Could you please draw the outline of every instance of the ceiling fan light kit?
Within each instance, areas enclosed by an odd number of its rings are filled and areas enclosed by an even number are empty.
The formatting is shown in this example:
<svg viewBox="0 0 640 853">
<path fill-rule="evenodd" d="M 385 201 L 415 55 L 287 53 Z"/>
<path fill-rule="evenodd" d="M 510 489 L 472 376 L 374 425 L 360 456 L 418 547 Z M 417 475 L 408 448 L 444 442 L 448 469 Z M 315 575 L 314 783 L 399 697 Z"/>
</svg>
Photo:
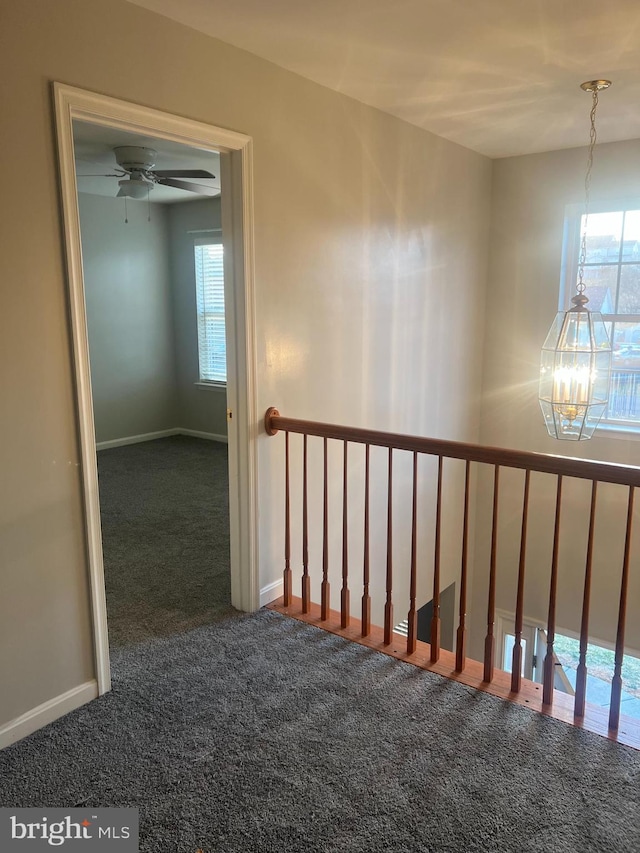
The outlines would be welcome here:
<svg viewBox="0 0 640 853">
<path fill-rule="evenodd" d="M 119 191 L 116 197 L 126 197 L 136 199 L 140 199 L 147 198 L 148 194 L 154 187 L 154 183 L 141 176 L 137 177 L 132 176 L 119 181 Z"/>
</svg>

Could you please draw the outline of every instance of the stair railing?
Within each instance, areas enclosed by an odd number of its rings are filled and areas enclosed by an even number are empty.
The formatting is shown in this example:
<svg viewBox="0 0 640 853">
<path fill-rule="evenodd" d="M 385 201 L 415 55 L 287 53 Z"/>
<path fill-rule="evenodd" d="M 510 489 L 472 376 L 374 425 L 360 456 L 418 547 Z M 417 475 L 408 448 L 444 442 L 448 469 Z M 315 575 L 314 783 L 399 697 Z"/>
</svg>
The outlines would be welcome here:
<svg viewBox="0 0 640 853">
<path fill-rule="evenodd" d="M 543 682 L 542 706 L 550 706 L 554 700 L 556 610 L 564 478 L 575 478 L 591 482 L 589 519 L 581 610 L 580 648 L 573 712 L 577 720 L 585 715 L 587 676 L 587 654 L 598 487 L 602 482 L 627 488 L 624 552 L 621 569 L 614 666 L 608 724 L 610 732 L 619 729 L 625 632 L 627 618 L 635 487 L 640 486 L 640 467 L 565 457 L 314 422 L 284 417 L 273 406 L 265 414 L 265 431 L 271 436 L 285 432 L 285 458 L 284 607 L 290 607 L 294 595 L 291 562 L 291 485 L 290 434 L 302 434 L 302 556 L 301 609 L 307 615 L 312 608 L 309 567 L 308 436 L 323 438 L 322 580 L 320 586 L 320 620 L 326 622 L 330 612 L 328 483 L 328 441 L 333 440 L 343 444 L 342 556 L 341 561 L 340 626 L 343 630 L 350 625 L 348 482 L 348 447 L 353 443 L 365 446 L 363 553 L 363 592 L 361 600 L 361 635 L 366 638 L 371 630 L 370 527 L 370 447 L 387 448 L 386 559 L 383 645 L 391 645 L 394 627 L 393 572 L 393 473 L 394 451 L 406 451 L 412 454 L 411 535 L 406 653 L 413 656 L 417 645 L 417 510 L 418 456 L 426 455 L 437 459 L 433 578 L 433 613 L 430 629 L 430 661 L 435 665 L 441 653 L 440 566 L 442 528 L 443 459 L 465 460 L 458 627 L 455 636 L 455 673 L 462 673 L 466 667 L 470 484 L 471 464 L 480 463 L 493 467 L 486 630 L 482 668 L 484 683 L 491 683 L 495 677 L 496 645 L 495 631 L 499 501 L 501 473 L 504 469 L 524 470 L 515 610 L 515 633 L 510 680 L 511 693 L 519 694 L 522 684 L 523 633 L 527 543 L 532 472 L 553 475 L 556 479 L 554 522 Z"/>
</svg>

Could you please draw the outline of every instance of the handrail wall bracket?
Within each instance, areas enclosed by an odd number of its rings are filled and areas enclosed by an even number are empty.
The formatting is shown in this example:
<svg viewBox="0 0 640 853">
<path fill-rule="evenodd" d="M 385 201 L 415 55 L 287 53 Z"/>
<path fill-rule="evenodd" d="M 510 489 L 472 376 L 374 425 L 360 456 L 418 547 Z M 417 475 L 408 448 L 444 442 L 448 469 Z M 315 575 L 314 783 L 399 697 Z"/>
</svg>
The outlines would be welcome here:
<svg viewBox="0 0 640 853">
<path fill-rule="evenodd" d="M 280 413 L 277 408 L 271 407 L 266 410 L 264 421 L 265 430 L 268 436 L 272 436 L 276 435 L 280 431 L 276 428 L 272 426 L 272 418 L 276 417 L 280 417 Z"/>
</svg>

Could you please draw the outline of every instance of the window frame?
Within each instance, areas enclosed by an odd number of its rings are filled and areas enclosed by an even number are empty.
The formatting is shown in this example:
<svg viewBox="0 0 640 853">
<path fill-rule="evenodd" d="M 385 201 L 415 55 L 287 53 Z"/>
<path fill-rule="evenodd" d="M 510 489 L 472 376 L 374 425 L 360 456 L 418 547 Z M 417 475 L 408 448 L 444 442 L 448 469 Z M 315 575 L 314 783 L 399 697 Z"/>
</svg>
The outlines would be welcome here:
<svg viewBox="0 0 640 853">
<path fill-rule="evenodd" d="M 571 298 L 576 295 L 576 284 L 578 273 L 582 234 L 581 229 L 581 221 L 585 211 L 584 203 L 575 203 L 566 206 L 565 214 L 561 268 L 561 283 L 559 295 L 559 311 L 566 311 L 572 307 Z M 640 441 L 640 416 L 636 422 L 622 419 L 602 417 L 595 430 L 615 437 L 616 432 L 620 438 L 634 438 Z M 604 199 L 589 203 L 589 214 L 612 213 L 634 210 L 640 210 L 640 196 L 629 196 Z M 615 323 L 640 323 L 640 313 L 633 314 L 621 313 L 601 314 L 610 331 Z M 634 263 L 633 261 L 623 262 L 621 255 L 615 265 L 618 269 L 615 294 L 616 308 L 619 297 L 620 271 L 624 263 Z M 585 294 L 589 297 L 589 286 L 587 282 Z M 635 263 L 640 265 L 640 260 Z"/>
<path fill-rule="evenodd" d="M 217 230 L 206 233 L 201 233 L 193 238 L 194 290 L 195 300 L 198 377 L 195 383 L 199 388 L 215 390 L 226 390 L 228 377 L 226 329 L 226 308 L 224 286 L 224 246 L 221 233 Z M 214 312 L 200 311 L 199 307 L 201 299 L 201 286 L 198 275 L 197 249 L 204 246 L 219 246 L 222 253 L 222 261 L 223 273 L 221 279 L 221 292 L 223 303 L 222 319 L 225 336 L 225 376 L 224 380 L 217 378 L 208 378 L 203 376 L 201 351 L 202 349 L 201 318 L 209 314 L 220 318 L 220 312 Z M 204 292 L 202 297 L 204 301 Z"/>
</svg>

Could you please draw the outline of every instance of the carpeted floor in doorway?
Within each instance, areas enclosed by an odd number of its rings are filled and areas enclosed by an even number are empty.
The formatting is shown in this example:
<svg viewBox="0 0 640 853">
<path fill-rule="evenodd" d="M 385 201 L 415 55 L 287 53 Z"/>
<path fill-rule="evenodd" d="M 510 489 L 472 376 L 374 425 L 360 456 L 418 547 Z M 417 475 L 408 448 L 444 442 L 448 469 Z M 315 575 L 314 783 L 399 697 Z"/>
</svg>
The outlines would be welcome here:
<svg viewBox="0 0 640 853">
<path fill-rule="evenodd" d="M 0 804 L 17 806 L 137 806 L 140 810 L 143 853 L 242 853 L 539 853 L 637 853 L 640 849 L 640 753 L 483 694 L 269 611 L 240 615 L 175 636 L 117 649 L 113 654 L 114 690 L 0 754 Z"/>
<path fill-rule="evenodd" d="M 112 647 L 134 644 L 150 638 L 180 633 L 231 613 L 230 590 L 227 445 L 186 436 L 172 437 L 100 451 L 98 462 L 105 575 L 110 643 Z"/>
</svg>

